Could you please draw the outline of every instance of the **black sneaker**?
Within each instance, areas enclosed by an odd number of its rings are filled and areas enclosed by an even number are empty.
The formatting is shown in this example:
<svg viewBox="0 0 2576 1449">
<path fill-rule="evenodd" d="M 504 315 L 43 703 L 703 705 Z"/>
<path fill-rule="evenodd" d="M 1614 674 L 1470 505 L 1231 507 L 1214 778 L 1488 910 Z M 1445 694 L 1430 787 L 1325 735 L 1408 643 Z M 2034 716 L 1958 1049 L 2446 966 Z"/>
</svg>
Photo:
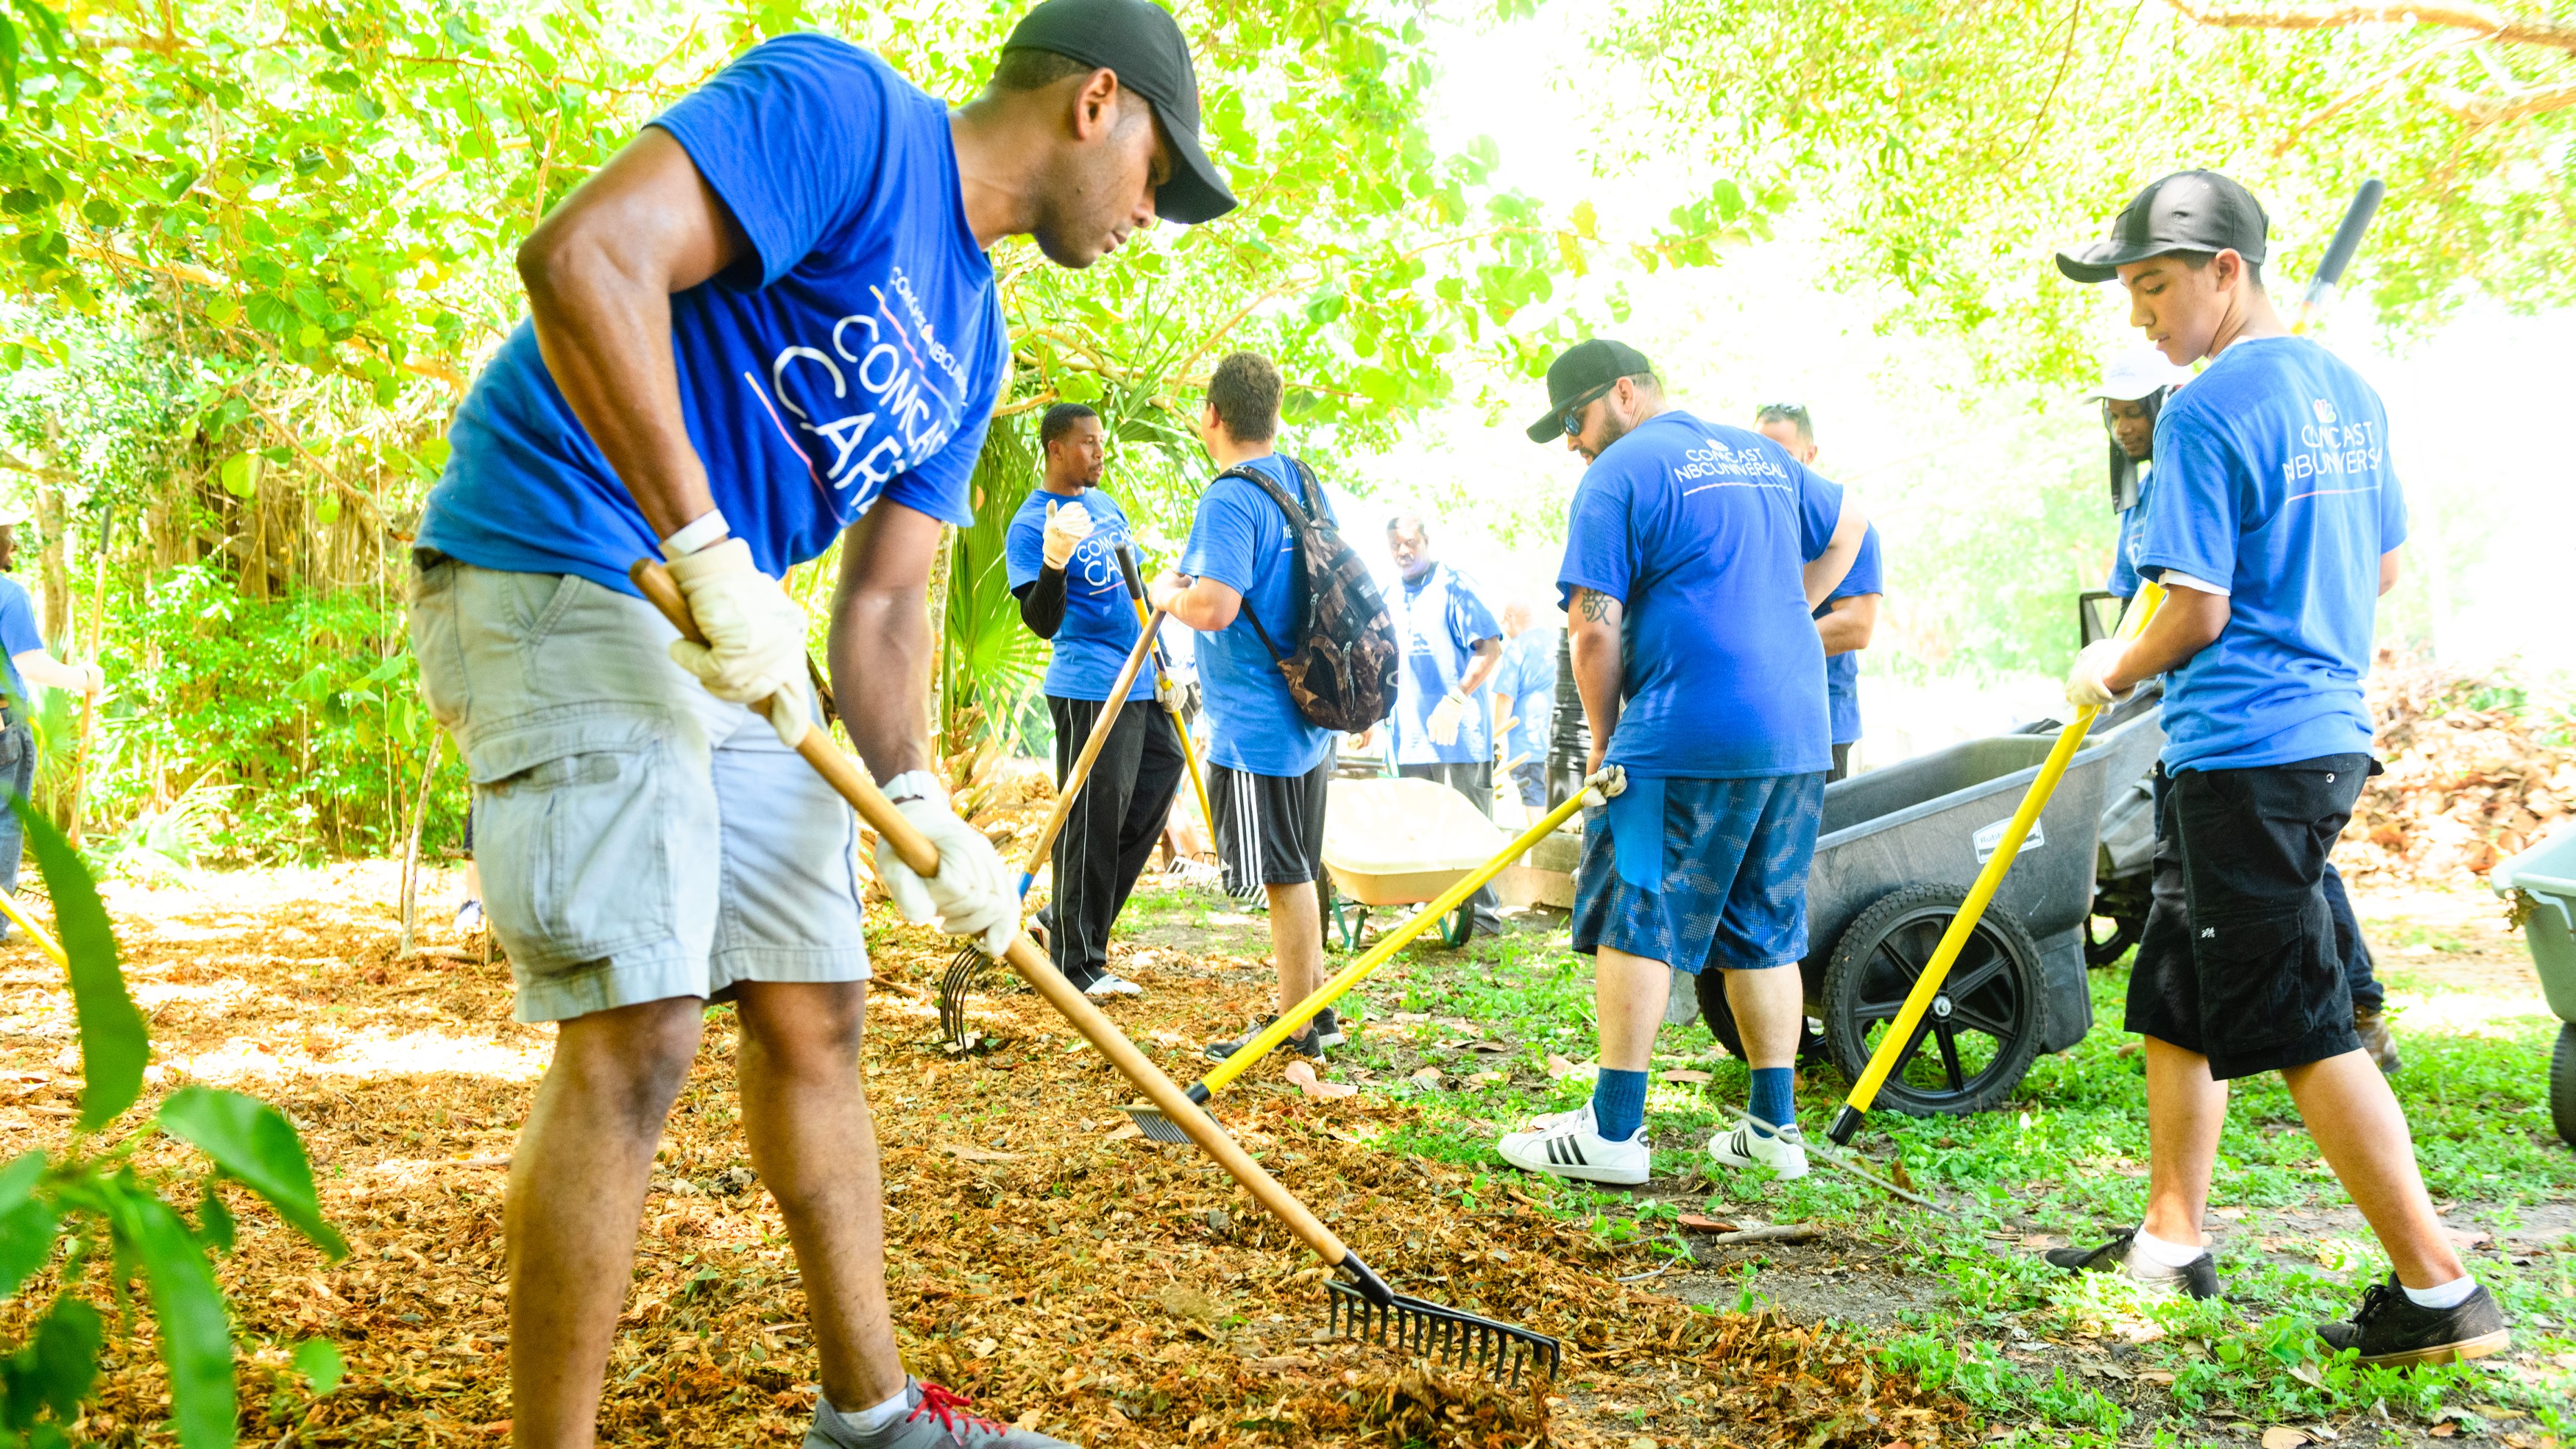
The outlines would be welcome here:
<svg viewBox="0 0 2576 1449">
<path fill-rule="evenodd" d="M 1287 1037 L 1277 1049 L 1288 1050 L 1310 1060 L 1322 1060 L 1325 1044 L 1318 1031 L 1318 1025 L 1324 1018 L 1319 1017 L 1303 1030 Z M 1276 1020 L 1276 1013 L 1261 1018 L 1239 1037 L 1233 1040 L 1207 1043 L 1204 1054 L 1211 1059 L 1221 1061 L 1231 1057 Z"/>
<path fill-rule="evenodd" d="M 2063 1247 L 2045 1250 L 2044 1258 L 2051 1265 L 2072 1271 L 2120 1273 L 2159 1295 L 2178 1291 L 2194 1299 L 2211 1299 L 2220 1296 L 2214 1258 L 2206 1251 L 2181 1268 L 2166 1268 L 2132 1252 L 2135 1228 L 2118 1232 L 2112 1240 L 2096 1248 Z"/>
<path fill-rule="evenodd" d="M 2352 1321 L 2317 1323 L 2317 1333 L 2335 1350 L 2358 1349 L 2360 1363 L 2393 1367 L 2463 1361 L 2498 1353 L 2509 1345 L 2509 1332 L 2500 1308 L 2485 1285 L 2477 1285 L 2467 1299 L 2448 1309 L 2427 1309 L 2410 1300 L 2393 1273 L 2385 1283 L 2369 1286 Z"/>
<path fill-rule="evenodd" d="M 1317 1013 L 1310 1023 L 1321 1046 L 1329 1048 L 1344 1046 L 1347 1039 L 1334 1008 L 1326 1007 Z"/>
</svg>

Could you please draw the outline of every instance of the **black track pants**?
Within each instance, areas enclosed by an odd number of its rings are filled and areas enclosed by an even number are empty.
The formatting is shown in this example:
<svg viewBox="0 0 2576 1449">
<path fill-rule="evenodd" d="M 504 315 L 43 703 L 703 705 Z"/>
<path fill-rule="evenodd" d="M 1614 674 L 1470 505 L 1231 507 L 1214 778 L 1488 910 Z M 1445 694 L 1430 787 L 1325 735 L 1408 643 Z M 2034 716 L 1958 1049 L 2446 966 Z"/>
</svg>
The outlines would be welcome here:
<svg viewBox="0 0 2576 1449">
<path fill-rule="evenodd" d="M 1185 764 L 1180 745 L 1163 708 L 1150 697 L 1125 702 L 1086 783 L 1077 795 L 1052 851 L 1052 898 L 1047 914 L 1053 963 L 1075 986 L 1086 987 L 1107 969 L 1110 929 L 1160 838 Z M 1103 703 L 1048 696 L 1055 733 L 1055 766 L 1060 789 L 1089 737 Z"/>
</svg>

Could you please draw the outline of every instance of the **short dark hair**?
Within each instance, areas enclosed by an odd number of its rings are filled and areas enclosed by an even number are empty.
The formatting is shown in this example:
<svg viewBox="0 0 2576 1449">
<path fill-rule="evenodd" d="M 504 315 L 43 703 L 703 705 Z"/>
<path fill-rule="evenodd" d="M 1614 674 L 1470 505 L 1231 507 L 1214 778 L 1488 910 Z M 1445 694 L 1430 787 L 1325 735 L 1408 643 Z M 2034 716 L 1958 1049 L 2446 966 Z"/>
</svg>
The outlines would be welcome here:
<svg viewBox="0 0 2576 1449">
<path fill-rule="evenodd" d="M 1284 386 L 1280 372 L 1268 358 L 1250 351 L 1237 351 L 1221 359 L 1212 372 L 1206 390 L 1207 404 L 1215 410 L 1219 421 L 1234 440 L 1245 443 L 1270 441 L 1276 434 Z"/>
<path fill-rule="evenodd" d="M 2196 272 L 2205 270 L 2215 258 L 2216 252 L 2193 250 L 2178 250 L 2168 254 L 2181 260 L 2187 268 Z M 2250 281 L 2257 290 L 2263 290 L 2262 262 L 2244 258 L 2240 252 L 2240 257 L 2247 269 Z"/>
<path fill-rule="evenodd" d="M 1087 418 L 1097 419 L 1098 415 L 1090 406 L 1079 403 L 1059 403 L 1050 407 L 1042 417 L 1039 434 L 1042 451 L 1051 444 L 1069 435 L 1078 421 Z"/>
<path fill-rule="evenodd" d="M 1429 542 L 1427 520 L 1423 513 L 1415 509 L 1406 509 L 1390 516 L 1387 521 L 1386 529 L 1390 534 L 1405 530 L 1409 525 L 1412 532 L 1425 543 Z"/>
<path fill-rule="evenodd" d="M 1039 90 L 1075 75 L 1086 75 L 1100 68 L 1059 53 L 1027 46 L 1004 49 L 988 84 L 993 91 L 1009 93 L 1022 93 Z"/>
<path fill-rule="evenodd" d="M 1757 426 L 1773 422 L 1786 421 L 1793 426 L 1801 442 L 1812 445 L 1815 440 L 1810 413 L 1803 403 L 1776 403 L 1762 406 L 1757 413 Z"/>
</svg>

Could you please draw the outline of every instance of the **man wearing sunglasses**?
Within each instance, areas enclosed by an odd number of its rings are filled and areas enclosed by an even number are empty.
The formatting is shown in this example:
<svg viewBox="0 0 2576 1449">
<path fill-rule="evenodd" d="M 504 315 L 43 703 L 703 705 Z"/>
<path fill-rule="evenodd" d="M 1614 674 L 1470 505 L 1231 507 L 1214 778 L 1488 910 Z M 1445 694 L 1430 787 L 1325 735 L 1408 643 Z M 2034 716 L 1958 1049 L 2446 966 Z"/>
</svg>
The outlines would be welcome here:
<svg viewBox="0 0 2576 1449">
<path fill-rule="evenodd" d="M 1559 584 L 1569 614 L 1574 674 L 1593 740 L 1587 769 L 1622 766 L 1627 788 L 1586 819 L 1573 922 L 1573 948 L 1595 956 L 1600 1070 L 1591 1102 L 1501 1139 L 1500 1155 L 1524 1169 L 1591 1181 L 1636 1185 L 1652 1173 L 1643 1117 L 1647 1063 L 1675 970 L 1721 969 L 1752 1071 L 1751 1126 L 1718 1134 L 1708 1149 L 1722 1167 L 1763 1166 L 1789 1178 L 1808 1170 L 1790 1088 L 1805 1009 L 1798 963 L 1807 952 L 1805 897 L 1830 753 L 1823 647 L 1810 615 L 1850 569 L 1868 524 L 1857 506 L 1770 439 L 1671 408 L 1647 359 L 1626 345 L 1598 338 L 1575 345 L 1548 369 L 1549 412 L 1526 431 L 1534 442 L 1560 439 L 1590 465 L 1574 499 Z"/>
</svg>

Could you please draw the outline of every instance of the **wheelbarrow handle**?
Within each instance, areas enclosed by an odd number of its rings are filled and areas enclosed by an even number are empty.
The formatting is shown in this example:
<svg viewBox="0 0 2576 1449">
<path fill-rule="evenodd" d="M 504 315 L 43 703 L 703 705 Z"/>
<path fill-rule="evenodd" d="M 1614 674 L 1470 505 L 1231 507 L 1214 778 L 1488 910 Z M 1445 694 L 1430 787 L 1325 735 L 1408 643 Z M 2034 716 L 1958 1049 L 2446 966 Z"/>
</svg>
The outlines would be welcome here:
<svg viewBox="0 0 2576 1449">
<path fill-rule="evenodd" d="M 1913 1050 L 1924 1019 L 1943 988 L 1946 977 L 1978 924 L 2101 709 L 2085 704 L 2061 731 L 2021 802 L 1888 1029 L 1848 1095 L 1827 1134 L 1836 1146 L 1848 1146 L 1898 1062 Z M 2161 585 L 2144 583 L 2116 638 L 2135 639 L 2158 610 L 2166 594 Z"/>
<path fill-rule="evenodd" d="M 1264 1170 L 1210 1118 L 1193 1108 L 1183 1090 L 1156 1066 L 1024 936 L 1015 936 L 1002 959 L 1135 1085 L 1251 1195 L 1334 1268 L 1350 1264 L 1366 1285 L 1374 1282 L 1379 1302 L 1387 1291 L 1325 1224 Z M 797 750 L 918 875 L 935 876 L 939 866 L 938 848 L 888 801 L 862 767 L 841 752 L 822 731 L 808 730 Z M 631 568 L 628 576 L 683 636 L 703 643 L 682 593 L 661 563 L 645 558 Z"/>
</svg>

